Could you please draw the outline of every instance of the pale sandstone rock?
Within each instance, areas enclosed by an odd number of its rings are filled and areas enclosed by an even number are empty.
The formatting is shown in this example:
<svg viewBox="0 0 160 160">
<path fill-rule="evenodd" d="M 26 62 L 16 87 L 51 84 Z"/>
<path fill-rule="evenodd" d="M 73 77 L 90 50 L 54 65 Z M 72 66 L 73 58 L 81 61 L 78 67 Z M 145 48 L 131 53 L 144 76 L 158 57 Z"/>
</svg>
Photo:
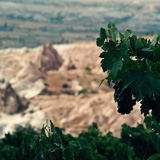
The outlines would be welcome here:
<svg viewBox="0 0 160 160">
<path fill-rule="evenodd" d="M 21 80 L 22 79 L 27 79 L 33 82 L 34 82 L 43 77 L 41 72 L 36 65 L 35 65 L 31 62 L 27 62 L 29 63 L 25 64 L 23 68 L 17 73 L 16 77 L 17 81 Z"/>
<path fill-rule="evenodd" d="M 27 79 L 23 79 L 17 82 L 18 83 L 13 84 L 13 88 L 15 89 L 19 96 L 20 95 L 21 97 L 25 97 L 27 99 L 33 98 L 40 94 L 41 92 L 45 87 L 43 82 L 42 79 L 36 80 L 38 81 L 33 82 Z"/>
</svg>

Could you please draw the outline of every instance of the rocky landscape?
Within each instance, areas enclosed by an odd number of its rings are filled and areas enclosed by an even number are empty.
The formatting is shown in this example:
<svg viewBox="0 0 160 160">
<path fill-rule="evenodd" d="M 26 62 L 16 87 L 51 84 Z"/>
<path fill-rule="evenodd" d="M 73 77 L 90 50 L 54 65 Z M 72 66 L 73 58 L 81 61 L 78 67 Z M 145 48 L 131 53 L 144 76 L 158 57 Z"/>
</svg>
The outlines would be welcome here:
<svg viewBox="0 0 160 160">
<path fill-rule="evenodd" d="M 113 98 L 114 90 L 113 92 L 112 85 L 108 86 L 107 82 L 104 82 L 100 88 L 99 86 L 101 79 L 105 77 L 107 73 L 103 73 L 100 66 L 100 61 L 99 54 L 101 53 L 101 49 L 96 46 L 95 42 L 77 42 L 79 43 L 55 45 L 48 44 L 35 48 L 8 49 L 0 50 L 0 127 L 0 134 L 1 138 L 8 131 L 13 132 L 18 125 L 23 126 L 30 125 L 37 129 L 41 128 L 46 122 L 46 120 L 52 120 L 55 125 L 64 128 L 66 133 L 70 133 L 76 135 L 93 123 L 91 122 L 96 122 L 104 133 L 110 130 L 117 136 L 120 134 L 121 126 L 124 122 L 134 127 L 138 122 L 141 123 L 142 118 L 139 109 L 139 104 L 136 105 L 130 115 L 122 115 L 117 112 L 116 104 Z"/>
</svg>

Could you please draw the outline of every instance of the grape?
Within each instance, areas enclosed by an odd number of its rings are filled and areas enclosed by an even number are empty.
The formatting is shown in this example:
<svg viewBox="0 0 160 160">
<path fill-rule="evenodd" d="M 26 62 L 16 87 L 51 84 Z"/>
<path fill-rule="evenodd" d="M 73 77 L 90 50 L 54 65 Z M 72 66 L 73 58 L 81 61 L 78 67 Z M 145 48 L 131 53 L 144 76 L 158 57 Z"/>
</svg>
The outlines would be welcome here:
<svg viewBox="0 0 160 160">
<path fill-rule="evenodd" d="M 134 99 L 132 99 L 132 95 L 131 90 L 129 87 L 125 88 L 122 92 L 123 85 L 122 87 L 122 83 L 123 82 L 120 81 L 116 82 L 113 88 L 115 89 L 115 95 L 118 105 L 118 112 L 122 114 L 128 114 L 133 110 L 133 106 L 136 104 L 136 100 Z"/>
</svg>

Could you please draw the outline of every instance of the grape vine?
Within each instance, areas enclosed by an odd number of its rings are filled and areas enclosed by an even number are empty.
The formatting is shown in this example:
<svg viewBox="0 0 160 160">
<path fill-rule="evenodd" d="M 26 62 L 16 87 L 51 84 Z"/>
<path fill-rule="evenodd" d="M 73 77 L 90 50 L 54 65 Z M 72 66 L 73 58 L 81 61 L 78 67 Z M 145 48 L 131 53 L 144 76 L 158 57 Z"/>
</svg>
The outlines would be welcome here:
<svg viewBox="0 0 160 160">
<path fill-rule="evenodd" d="M 99 37 L 96 42 L 97 46 L 101 47 L 103 51 L 100 55 L 101 61 L 101 66 L 104 72 L 107 72 L 107 77 L 102 80 L 101 83 L 106 79 L 110 85 L 111 82 L 115 84 L 114 88 L 115 90 L 115 100 L 118 104 L 118 112 L 123 113 L 121 114 L 126 114 L 130 113 L 134 106 L 136 102 L 141 101 L 141 113 L 148 116 L 150 110 L 152 111 L 152 115 L 156 118 L 160 115 L 160 99 L 160 35 L 154 37 L 152 41 L 144 38 L 137 38 L 137 36 L 132 34 L 132 30 L 126 30 L 124 34 L 118 31 L 117 26 L 113 23 L 109 23 L 107 29 L 101 28 L 100 31 Z M 119 32 L 119 39 L 117 37 Z"/>
</svg>

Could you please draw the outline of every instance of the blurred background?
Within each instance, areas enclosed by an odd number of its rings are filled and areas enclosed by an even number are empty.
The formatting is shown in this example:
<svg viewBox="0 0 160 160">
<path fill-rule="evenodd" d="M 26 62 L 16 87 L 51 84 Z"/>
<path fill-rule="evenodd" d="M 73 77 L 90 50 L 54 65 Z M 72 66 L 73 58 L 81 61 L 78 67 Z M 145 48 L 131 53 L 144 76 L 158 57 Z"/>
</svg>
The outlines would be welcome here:
<svg viewBox="0 0 160 160">
<path fill-rule="evenodd" d="M 96 46 L 96 41 L 101 27 L 106 28 L 109 22 L 114 22 L 122 33 L 127 29 L 133 30 L 133 34 L 150 38 L 160 33 L 160 4 L 158 0 L 90 0 L 86 1 L 82 0 L 6 0 L 0 0 L 0 137 L 4 135 L 7 131 L 13 132 L 19 126 L 31 125 L 35 129 L 40 129 L 47 119 L 51 119 L 55 125 L 65 128 L 65 132 L 75 135 L 84 130 L 93 122 L 97 123 L 102 131 L 105 132 L 109 130 L 118 136 L 121 129 L 121 124 L 126 123 L 132 126 L 138 122 L 141 123 L 141 117 L 138 104 L 129 116 L 118 114 L 113 97 L 114 92 L 112 86 L 108 86 L 106 82 L 99 88 L 100 80 L 107 75 L 102 72 L 99 55 L 102 50 Z"/>
<path fill-rule="evenodd" d="M 143 35 L 152 35 L 160 33 L 159 23 L 160 25 L 160 4 L 158 0 L 92 0 L 85 1 L 83 0 L 45 0 L 47 1 L 39 0 L 0 0 L 0 45 L 2 48 L 13 47 L 21 47 L 25 46 L 30 47 L 35 47 L 43 44 L 47 42 L 51 42 L 52 44 L 71 43 L 77 41 L 96 40 L 100 27 L 106 27 L 107 23 L 110 22 L 116 23 L 116 24 L 121 32 L 128 28 L 132 29 L 134 32 L 134 34 Z"/>
</svg>

